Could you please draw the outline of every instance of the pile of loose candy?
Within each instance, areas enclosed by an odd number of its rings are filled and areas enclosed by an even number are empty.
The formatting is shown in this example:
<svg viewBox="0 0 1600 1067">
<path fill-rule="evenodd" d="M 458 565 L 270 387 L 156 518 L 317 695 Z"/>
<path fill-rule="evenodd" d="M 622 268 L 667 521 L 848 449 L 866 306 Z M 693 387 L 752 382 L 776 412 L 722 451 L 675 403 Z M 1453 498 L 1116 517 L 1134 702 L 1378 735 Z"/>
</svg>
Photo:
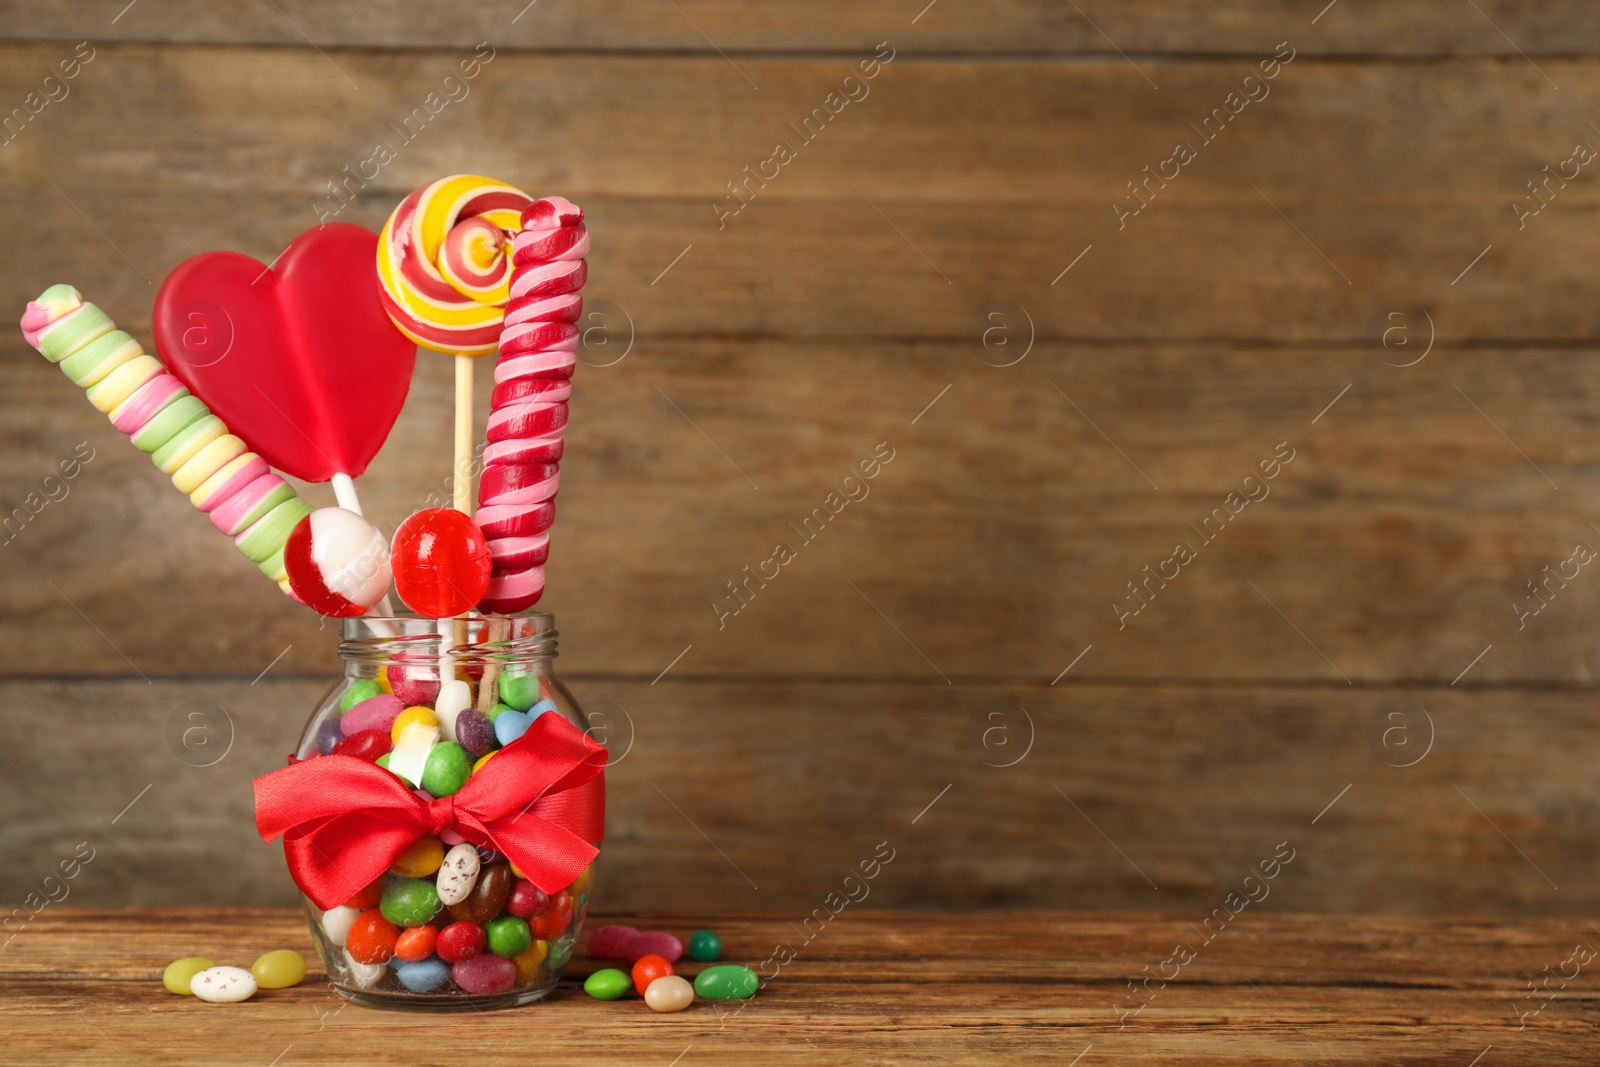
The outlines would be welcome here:
<svg viewBox="0 0 1600 1067">
<path fill-rule="evenodd" d="M 569 957 L 586 909 L 594 872 L 592 865 L 567 888 L 550 896 L 538 888 L 502 855 L 446 831 L 417 839 L 384 876 L 341 905 L 316 916 L 330 970 L 362 989 L 419 994 L 494 995 L 554 978 Z M 347 755 L 373 762 L 402 779 L 424 801 L 454 795 L 504 746 L 523 736 L 538 715 L 560 713 L 537 674 L 507 669 L 493 683 L 500 699 L 486 714 L 473 707 L 472 685 L 486 685 L 461 667 L 459 677 L 440 683 L 438 660 L 431 656 L 412 665 L 394 661 L 379 670 L 378 678 L 354 680 L 312 734 L 314 746 L 306 756 Z"/>
<path fill-rule="evenodd" d="M 249 999 L 260 989 L 272 990 L 290 988 L 300 983 L 307 974 L 306 960 L 296 951 L 284 949 L 271 951 L 260 956 L 249 970 L 233 966 L 218 966 L 212 958 L 200 956 L 188 957 L 173 961 L 163 971 L 163 983 L 169 992 L 180 995 L 193 995 L 201 1000 L 213 1003 L 232 1003 Z"/>
<path fill-rule="evenodd" d="M 632 969 L 607 968 L 595 971 L 584 982 L 585 991 L 597 1000 L 620 1000 L 631 986 L 656 1012 L 676 1012 L 688 1008 L 697 996 L 715 1000 L 745 999 L 754 995 L 760 983 L 755 973 L 745 966 L 725 964 L 707 967 L 696 976 L 692 985 L 685 977 L 676 974 L 673 966 L 684 954 L 685 944 L 673 934 L 659 931 L 642 932 L 630 926 L 610 925 L 596 929 L 585 943 L 589 954 L 600 958 L 628 959 Z M 713 964 L 721 955 L 722 943 L 716 932 L 701 929 L 692 935 L 687 946 L 691 960 Z"/>
</svg>

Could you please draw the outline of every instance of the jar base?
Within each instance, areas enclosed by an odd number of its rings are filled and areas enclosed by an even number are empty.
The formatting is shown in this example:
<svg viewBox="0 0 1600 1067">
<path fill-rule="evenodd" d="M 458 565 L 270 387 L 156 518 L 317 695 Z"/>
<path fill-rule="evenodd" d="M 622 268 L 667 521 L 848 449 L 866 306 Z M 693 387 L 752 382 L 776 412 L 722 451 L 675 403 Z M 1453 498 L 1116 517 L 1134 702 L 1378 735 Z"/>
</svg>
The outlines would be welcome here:
<svg viewBox="0 0 1600 1067">
<path fill-rule="evenodd" d="M 333 988 L 341 997 L 360 1006 L 386 1010 L 452 1012 L 500 1010 L 524 1006 L 544 999 L 554 990 L 554 984 L 541 989 L 514 990 L 506 993 L 486 996 L 470 996 L 459 994 L 432 995 L 381 991 L 348 987 L 330 981 Z"/>
</svg>

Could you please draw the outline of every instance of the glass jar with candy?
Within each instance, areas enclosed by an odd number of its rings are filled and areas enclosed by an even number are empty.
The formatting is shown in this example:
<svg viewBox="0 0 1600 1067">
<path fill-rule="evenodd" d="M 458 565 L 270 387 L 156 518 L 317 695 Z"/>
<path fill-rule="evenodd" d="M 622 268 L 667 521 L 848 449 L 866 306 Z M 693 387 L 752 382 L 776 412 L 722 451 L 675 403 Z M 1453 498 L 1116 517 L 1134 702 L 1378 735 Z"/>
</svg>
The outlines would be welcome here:
<svg viewBox="0 0 1600 1067">
<path fill-rule="evenodd" d="M 539 1000 L 553 988 L 579 937 L 594 879 L 594 863 L 603 831 L 603 749 L 587 735 L 589 723 L 577 702 L 552 671 L 558 638 L 551 615 L 534 613 L 512 617 L 346 618 L 340 651 L 346 674 L 326 695 L 308 721 L 290 766 L 256 780 L 257 819 L 264 837 L 283 835 L 290 870 L 302 890 L 313 936 L 332 986 L 349 999 L 375 1006 L 465 1007 L 510 1006 Z"/>
</svg>

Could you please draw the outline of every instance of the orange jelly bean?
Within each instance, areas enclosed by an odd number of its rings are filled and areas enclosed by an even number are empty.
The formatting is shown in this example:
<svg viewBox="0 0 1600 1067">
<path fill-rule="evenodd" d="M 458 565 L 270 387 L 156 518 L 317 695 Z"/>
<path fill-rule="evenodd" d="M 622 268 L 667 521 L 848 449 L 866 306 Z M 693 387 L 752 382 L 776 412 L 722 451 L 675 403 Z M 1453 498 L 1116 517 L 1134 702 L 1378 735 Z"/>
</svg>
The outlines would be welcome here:
<svg viewBox="0 0 1600 1067">
<path fill-rule="evenodd" d="M 378 904 L 382 894 L 382 879 L 380 878 L 345 902 L 345 906 L 361 910 L 372 908 Z"/>
<path fill-rule="evenodd" d="M 353 959 L 361 963 L 376 965 L 386 963 L 393 955 L 400 931 L 384 917 L 379 909 L 374 908 L 363 912 L 356 918 L 347 935 L 345 947 Z"/>
<path fill-rule="evenodd" d="M 432 925 L 423 925 L 407 929 L 400 933 L 394 945 L 393 954 L 403 960 L 413 962 L 421 961 L 433 954 L 438 936 L 438 928 Z"/>
<path fill-rule="evenodd" d="M 571 914 L 571 899 L 567 891 L 563 890 L 550 897 L 544 910 L 530 922 L 534 938 L 548 941 L 556 938 L 567 927 Z"/>
<path fill-rule="evenodd" d="M 529 949 L 514 958 L 518 984 L 525 984 L 532 981 L 548 954 L 548 942 L 541 940 L 534 940 Z"/>
<path fill-rule="evenodd" d="M 673 965 L 662 956 L 655 954 L 649 954 L 640 958 L 633 966 L 631 975 L 635 990 L 643 997 L 651 982 L 659 978 L 674 974 Z"/>
</svg>

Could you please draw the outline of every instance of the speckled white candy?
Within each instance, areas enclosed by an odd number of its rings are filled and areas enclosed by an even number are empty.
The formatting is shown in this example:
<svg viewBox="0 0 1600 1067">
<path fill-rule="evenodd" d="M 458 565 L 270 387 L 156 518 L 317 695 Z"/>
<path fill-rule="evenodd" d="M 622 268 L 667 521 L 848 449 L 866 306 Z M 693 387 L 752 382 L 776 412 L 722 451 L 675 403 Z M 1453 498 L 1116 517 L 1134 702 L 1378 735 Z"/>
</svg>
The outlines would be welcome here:
<svg viewBox="0 0 1600 1067">
<path fill-rule="evenodd" d="M 192 979 L 190 985 L 191 992 L 200 1000 L 213 1003 L 232 1003 L 249 999 L 257 990 L 257 981 L 251 972 L 238 967 L 226 966 L 216 966 L 198 972 Z"/>
<path fill-rule="evenodd" d="M 442 683 L 434 710 L 439 722 L 440 733 L 445 741 L 457 741 L 455 729 L 456 720 L 461 712 L 473 706 L 471 688 L 466 682 L 458 679 L 451 679 Z"/>
<path fill-rule="evenodd" d="M 368 964 L 355 960 L 346 948 L 343 952 L 343 958 L 352 980 L 359 988 L 370 988 L 376 985 L 387 969 L 385 964 Z"/>
<path fill-rule="evenodd" d="M 360 913 L 358 909 L 346 906 L 338 906 L 323 913 L 321 925 L 327 940 L 336 947 L 344 947 L 350 929 Z"/>
<path fill-rule="evenodd" d="M 474 888 L 480 869 L 480 862 L 477 848 L 470 844 L 458 844 L 446 853 L 437 876 L 436 888 L 442 904 L 451 905 L 465 901 Z"/>
</svg>

